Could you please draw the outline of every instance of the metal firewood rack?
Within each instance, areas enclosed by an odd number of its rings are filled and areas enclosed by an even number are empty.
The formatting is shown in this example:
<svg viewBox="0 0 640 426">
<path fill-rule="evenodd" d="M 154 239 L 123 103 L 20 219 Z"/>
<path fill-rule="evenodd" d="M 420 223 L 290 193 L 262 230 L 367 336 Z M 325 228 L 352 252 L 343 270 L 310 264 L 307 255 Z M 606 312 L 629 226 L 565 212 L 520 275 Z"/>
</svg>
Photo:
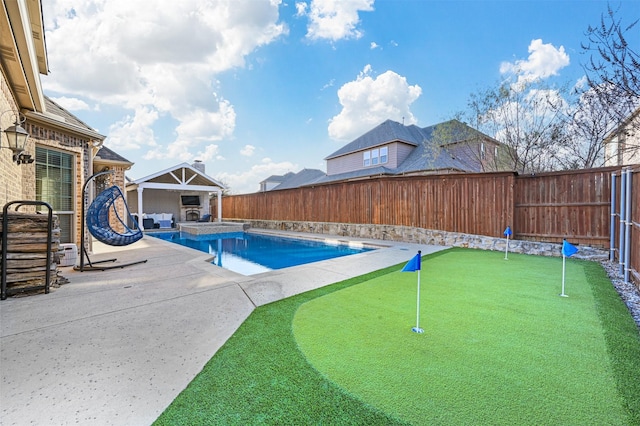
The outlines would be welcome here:
<svg viewBox="0 0 640 426">
<path fill-rule="evenodd" d="M 2 229 L 2 272 L 1 277 L 0 300 L 4 300 L 10 295 L 20 292 L 40 290 L 44 289 L 45 294 L 49 294 L 50 286 L 52 251 L 53 210 L 48 203 L 40 201 L 34 201 L 22 200 L 7 203 L 3 208 Z M 7 261 L 9 217 L 8 218 L 9 207 L 16 204 L 14 211 L 18 211 L 20 207 L 29 205 L 44 206 L 48 209 L 47 230 L 46 268 L 45 277 L 45 284 L 36 286 L 26 287 L 21 287 L 18 292 L 7 288 Z"/>
</svg>

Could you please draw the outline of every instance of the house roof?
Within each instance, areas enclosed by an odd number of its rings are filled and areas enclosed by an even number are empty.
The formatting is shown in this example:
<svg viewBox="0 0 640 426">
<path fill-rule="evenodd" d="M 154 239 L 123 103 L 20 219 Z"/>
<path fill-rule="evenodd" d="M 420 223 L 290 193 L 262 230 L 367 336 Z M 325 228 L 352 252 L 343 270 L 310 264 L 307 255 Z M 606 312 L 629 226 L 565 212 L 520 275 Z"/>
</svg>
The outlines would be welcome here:
<svg viewBox="0 0 640 426">
<path fill-rule="evenodd" d="M 403 142 L 408 144 L 415 145 L 422 139 L 419 136 L 420 129 L 416 125 L 406 126 L 391 120 L 387 120 L 366 133 L 341 148 L 324 159 L 327 160 L 352 153 L 367 149 L 384 144 L 392 142 Z"/>
<path fill-rule="evenodd" d="M 349 143 L 325 158 L 327 160 L 356 152 L 365 150 L 393 142 L 399 142 L 409 144 L 417 147 L 428 141 L 432 144 L 443 146 L 452 144 L 480 136 L 489 137 L 461 122 L 456 119 L 423 128 L 413 125 L 406 126 L 392 120 L 387 120 L 368 132 Z"/>
<path fill-rule="evenodd" d="M 48 66 L 44 22 L 42 11 L 42 5 L 40 0 L 19 2 L 15 1 L 3 1 L 0 5 L 0 44 L 2 72 L 21 111 L 37 111 L 41 112 L 45 110 L 43 95 L 39 74 L 48 74 Z"/>
<path fill-rule="evenodd" d="M 46 112 L 63 118 L 66 123 L 74 125 L 82 128 L 86 130 L 90 130 L 95 131 L 94 129 L 69 112 L 47 96 L 45 97 Z"/>
<path fill-rule="evenodd" d="M 225 185 L 186 163 L 182 163 L 177 165 L 142 178 L 127 183 L 127 192 L 139 187 L 143 188 L 158 189 L 185 190 L 203 191 L 212 192 L 219 188 L 226 189 Z"/>
<path fill-rule="evenodd" d="M 480 172 L 482 169 L 477 157 L 470 155 L 468 147 L 460 143 L 441 145 L 428 141 L 424 141 L 420 143 L 393 173 L 400 174 L 413 173 L 423 171 L 451 170 L 473 172 Z"/>
<path fill-rule="evenodd" d="M 318 181 L 326 176 L 324 172 L 320 170 L 316 169 L 304 169 L 297 173 L 288 173 L 284 176 L 285 178 L 282 183 L 272 189 L 273 190 L 277 190 L 295 188 L 312 184 Z"/>
<path fill-rule="evenodd" d="M 288 177 L 293 175 L 293 172 L 289 172 L 284 175 L 272 175 L 260 182 L 262 185 L 262 183 L 271 182 L 277 183 L 277 182 L 281 183 L 287 179 Z"/>
<path fill-rule="evenodd" d="M 101 143 L 106 138 L 95 130 L 56 103 L 48 97 L 44 96 L 45 111 L 41 112 L 37 111 L 28 111 L 24 114 L 32 121 L 42 123 L 59 128 L 72 133 L 83 136 Z"/>
<path fill-rule="evenodd" d="M 379 176 L 387 176 L 433 172 L 482 172 L 482 165 L 477 155 L 466 142 L 479 138 L 499 144 L 496 140 L 457 120 L 452 120 L 423 128 L 414 125 L 406 126 L 391 120 L 387 120 L 376 127 L 343 147 L 326 158 L 328 160 L 393 142 L 406 143 L 414 147 L 405 160 L 395 169 L 383 166 L 370 167 L 332 175 L 327 175 L 319 170 L 310 171 L 305 169 L 276 187 L 272 190 L 286 189 L 317 184 Z"/>
<path fill-rule="evenodd" d="M 94 162 L 122 163 L 130 165 L 134 164 L 128 160 L 107 147 L 103 145 L 99 150 L 94 159 Z"/>
</svg>

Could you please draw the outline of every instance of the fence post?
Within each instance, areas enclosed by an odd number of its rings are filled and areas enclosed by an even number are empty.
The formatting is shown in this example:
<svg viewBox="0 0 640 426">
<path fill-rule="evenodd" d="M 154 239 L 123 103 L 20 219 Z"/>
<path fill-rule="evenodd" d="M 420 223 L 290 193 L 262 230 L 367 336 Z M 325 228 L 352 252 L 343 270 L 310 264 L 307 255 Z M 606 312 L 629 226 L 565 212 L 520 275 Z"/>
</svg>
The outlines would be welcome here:
<svg viewBox="0 0 640 426">
<path fill-rule="evenodd" d="M 616 198 L 616 175 L 614 171 L 611 175 L 611 206 L 610 229 L 610 261 L 613 262 L 615 261 L 615 228 L 616 214 L 615 210 Z"/>
<path fill-rule="evenodd" d="M 619 217 L 620 215 L 619 236 L 619 265 L 620 275 L 624 274 L 625 245 L 625 219 L 626 205 L 625 207 L 626 198 L 625 194 L 626 188 L 626 169 L 623 168 L 621 171 L 620 188 L 621 188 L 620 195 L 620 210 Z"/>
<path fill-rule="evenodd" d="M 506 207 L 508 210 L 506 213 L 506 223 L 511 225 L 513 230 L 513 237 L 515 240 L 520 224 L 515 223 L 516 218 L 515 213 L 516 195 L 518 188 L 516 187 L 517 183 L 516 176 L 517 172 L 514 172 L 508 175 L 509 198 L 509 202 L 510 201 Z"/>
<path fill-rule="evenodd" d="M 630 262 L 631 246 L 630 248 L 631 238 L 631 234 L 632 220 L 631 216 L 632 208 L 632 172 L 631 167 L 628 167 L 626 171 L 626 210 L 625 216 L 626 220 L 625 225 L 626 225 L 625 234 L 625 257 L 624 280 L 625 283 L 629 283 L 629 276 L 631 267 Z"/>
</svg>

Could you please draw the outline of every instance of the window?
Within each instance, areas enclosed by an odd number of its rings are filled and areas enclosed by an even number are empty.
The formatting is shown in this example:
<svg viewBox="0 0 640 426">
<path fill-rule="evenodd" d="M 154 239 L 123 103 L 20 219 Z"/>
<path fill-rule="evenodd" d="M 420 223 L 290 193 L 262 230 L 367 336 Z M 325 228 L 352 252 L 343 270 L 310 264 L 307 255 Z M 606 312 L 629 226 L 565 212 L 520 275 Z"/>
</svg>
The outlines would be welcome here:
<svg viewBox="0 0 640 426">
<path fill-rule="evenodd" d="M 380 150 L 380 163 L 383 164 L 387 163 L 388 159 L 388 147 L 381 147 Z"/>
<path fill-rule="evenodd" d="M 366 167 L 370 166 L 371 164 L 370 160 L 371 154 L 371 152 L 369 151 L 365 151 L 363 154 L 363 166 Z"/>
<path fill-rule="evenodd" d="M 73 243 L 74 194 L 74 167 L 73 169 L 74 159 L 73 155 L 53 150 L 40 147 L 36 147 L 36 200 L 48 203 L 52 208 L 54 214 L 58 216 L 61 234 L 60 238 L 62 243 Z"/>
<path fill-rule="evenodd" d="M 366 167 L 374 165 L 383 164 L 388 163 L 388 147 L 382 147 L 378 149 L 378 148 L 372 150 L 363 152 L 363 166 Z"/>
<path fill-rule="evenodd" d="M 371 163 L 372 165 L 376 165 L 379 164 L 379 149 L 375 149 L 371 151 Z"/>
<path fill-rule="evenodd" d="M 480 156 L 483 161 L 485 158 L 485 144 L 483 143 L 481 143 L 480 148 Z"/>
</svg>

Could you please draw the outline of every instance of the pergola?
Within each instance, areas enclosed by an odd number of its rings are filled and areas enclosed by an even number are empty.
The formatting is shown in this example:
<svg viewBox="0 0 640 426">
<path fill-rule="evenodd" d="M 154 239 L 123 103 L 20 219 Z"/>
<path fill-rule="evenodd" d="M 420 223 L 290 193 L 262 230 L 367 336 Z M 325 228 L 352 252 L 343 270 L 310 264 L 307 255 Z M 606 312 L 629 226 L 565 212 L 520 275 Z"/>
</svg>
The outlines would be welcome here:
<svg viewBox="0 0 640 426">
<path fill-rule="evenodd" d="M 137 214 L 139 218 L 143 216 L 144 208 L 144 199 L 143 194 L 145 189 L 162 190 L 184 193 L 192 193 L 196 192 L 201 193 L 205 196 L 204 211 L 205 214 L 210 214 L 210 200 L 212 192 L 217 194 L 217 213 L 216 217 L 218 222 L 222 222 L 222 192 L 225 187 L 223 184 L 208 176 L 204 172 L 199 170 L 193 166 L 186 163 L 183 163 L 170 168 L 131 182 L 126 185 L 127 194 L 135 190 L 137 191 Z M 141 219 L 140 226 L 143 226 Z"/>
</svg>

